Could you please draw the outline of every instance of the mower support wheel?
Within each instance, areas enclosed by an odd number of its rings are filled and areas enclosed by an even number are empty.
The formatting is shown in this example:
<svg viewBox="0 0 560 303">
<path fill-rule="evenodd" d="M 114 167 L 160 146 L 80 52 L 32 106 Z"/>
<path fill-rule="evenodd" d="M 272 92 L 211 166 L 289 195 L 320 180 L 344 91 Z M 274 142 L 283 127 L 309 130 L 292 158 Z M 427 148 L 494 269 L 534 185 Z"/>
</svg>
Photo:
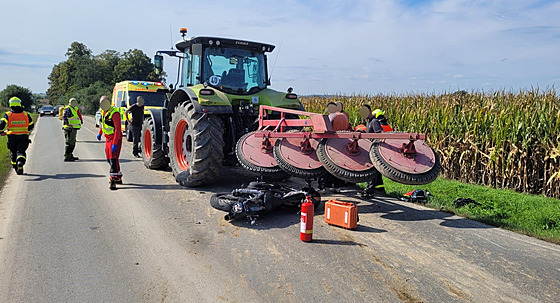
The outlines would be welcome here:
<svg viewBox="0 0 560 303">
<path fill-rule="evenodd" d="M 371 140 L 358 140 L 358 153 L 350 153 L 346 146 L 353 141 L 349 139 L 330 138 L 332 139 L 323 139 L 319 144 L 317 150 L 317 156 L 327 171 L 336 177 L 347 182 L 353 183 L 366 182 L 371 180 L 379 173 L 369 159 L 369 151 L 371 144 Z"/>
<path fill-rule="evenodd" d="M 302 138 L 280 138 L 276 140 L 273 152 L 274 152 L 274 158 L 277 162 L 279 167 L 292 176 L 307 179 L 317 178 L 326 173 L 326 171 L 322 164 L 317 157 L 316 151 L 319 141 L 315 139 L 310 139 L 309 141 L 311 146 L 312 152 L 308 154 L 301 152 L 300 142 L 302 142 Z"/>
<path fill-rule="evenodd" d="M 439 158 L 432 148 L 427 145 L 423 140 L 416 140 L 414 143 L 416 147 L 416 154 L 412 157 L 407 157 L 400 153 L 398 148 L 408 140 L 395 140 L 387 139 L 382 141 L 378 140 L 374 141 L 370 150 L 370 157 L 374 165 L 382 175 L 396 182 L 411 185 L 422 185 L 427 184 L 435 180 L 438 176 L 441 167 Z"/>
<path fill-rule="evenodd" d="M 254 132 L 249 132 L 241 137 L 236 144 L 236 155 L 241 166 L 252 173 L 261 177 L 266 181 L 270 181 L 287 179 L 290 175 L 283 171 L 278 165 L 278 164 L 274 158 L 272 151 L 268 153 L 261 152 L 261 143 L 263 139 L 258 137 L 254 136 Z M 273 145 L 276 142 L 272 142 Z"/>
</svg>

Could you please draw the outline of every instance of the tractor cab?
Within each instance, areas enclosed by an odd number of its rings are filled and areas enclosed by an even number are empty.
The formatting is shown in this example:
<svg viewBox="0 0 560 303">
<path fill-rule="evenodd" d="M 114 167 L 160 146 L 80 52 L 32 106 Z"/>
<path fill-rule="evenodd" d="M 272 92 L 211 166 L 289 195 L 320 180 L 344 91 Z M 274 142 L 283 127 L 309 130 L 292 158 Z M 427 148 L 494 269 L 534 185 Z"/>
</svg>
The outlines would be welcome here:
<svg viewBox="0 0 560 303">
<path fill-rule="evenodd" d="M 268 76 L 266 52 L 270 52 L 274 49 L 273 45 L 255 42 L 214 37 L 198 37 L 186 38 L 184 31 L 182 40 L 176 44 L 177 51 L 160 51 L 156 54 L 155 61 L 156 69 L 162 69 L 162 53 L 181 58 L 179 65 L 180 82 L 179 86 L 187 87 L 199 84 L 204 84 L 227 94 L 242 95 L 251 95 L 265 89 L 270 84 Z"/>
</svg>

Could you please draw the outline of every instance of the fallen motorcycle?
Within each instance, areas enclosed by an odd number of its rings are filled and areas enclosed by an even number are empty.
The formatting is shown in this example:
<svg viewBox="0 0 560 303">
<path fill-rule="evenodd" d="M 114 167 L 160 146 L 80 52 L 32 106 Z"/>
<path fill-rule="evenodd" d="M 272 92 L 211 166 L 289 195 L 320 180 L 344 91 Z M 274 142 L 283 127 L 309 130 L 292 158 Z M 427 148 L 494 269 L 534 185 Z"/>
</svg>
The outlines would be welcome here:
<svg viewBox="0 0 560 303">
<path fill-rule="evenodd" d="M 250 183 L 247 187 L 235 189 L 230 193 L 217 193 L 211 196 L 210 201 L 211 206 L 219 210 L 228 212 L 224 218 L 229 221 L 241 217 L 245 216 L 253 226 L 261 214 L 269 213 L 281 207 L 291 207 L 299 209 L 308 196 L 309 196 L 316 209 L 322 200 L 320 194 L 310 186 L 299 189 L 293 188 L 285 185 L 268 183 L 260 181 L 255 181 Z"/>
</svg>

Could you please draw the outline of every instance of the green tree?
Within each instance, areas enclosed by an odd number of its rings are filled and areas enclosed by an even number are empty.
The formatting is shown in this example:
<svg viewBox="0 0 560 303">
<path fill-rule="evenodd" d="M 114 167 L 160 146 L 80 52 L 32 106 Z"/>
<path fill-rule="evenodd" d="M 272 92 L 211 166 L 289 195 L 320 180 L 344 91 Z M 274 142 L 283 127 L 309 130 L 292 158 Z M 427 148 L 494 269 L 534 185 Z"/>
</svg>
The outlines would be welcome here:
<svg viewBox="0 0 560 303">
<path fill-rule="evenodd" d="M 97 110 L 99 95 L 104 94 L 110 95 L 114 83 L 126 80 L 145 80 L 158 81 L 160 77 L 155 74 L 155 70 L 150 58 L 140 50 L 136 49 L 127 51 L 122 55 L 114 50 L 107 50 L 98 55 L 94 56 L 91 50 L 81 42 L 73 42 L 66 52 L 67 60 L 61 62 L 54 66 L 48 77 L 49 85 L 47 96 L 52 104 L 66 104 L 71 97 L 81 98 L 94 105 L 88 105 L 84 111 Z"/>
<path fill-rule="evenodd" d="M 99 98 L 103 95 L 111 96 L 112 86 L 106 84 L 101 81 L 98 81 L 93 84 L 76 92 L 74 95 L 78 101 L 79 105 L 82 109 L 82 114 L 95 114 L 95 113 L 99 107 Z"/>
<path fill-rule="evenodd" d="M 113 75 L 113 81 L 115 83 L 126 80 L 139 80 L 158 81 L 158 77 L 155 73 L 155 68 L 149 57 L 140 50 L 135 49 L 125 52 L 123 57 L 115 67 Z"/>
<path fill-rule="evenodd" d="M 91 50 L 87 48 L 87 46 L 79 42 L 73 42 L 68 49 L 66 53 L 68 59 L 54 66 L 48 78 L 49 82 L 49 88 L 47 91 L 47 95 L 50 100 L 54 100 L 58 103 L 62 96 L 66 96 L 71 95 L 75 92 L 94 83 L 95 68 Z"/>
<path fill-rule="evenodd" d="M 79 42 L 73 42 L 68 50 L 67 49 L 66 55 L 68 58 L 67 62 L 68 66 L 69 84 L 68 92 L 73 93 L 94 83 L 95 68 L 91 50 L 87 48 L 87 46 Z"/>
<path fill-rule="evenodd" d="M 54 66 L 48 78 L 49 83 L 49 87 L 47 91 L 47 96 L 49 100 L 53 101 L 57 104 L 61 104 L 57 102 L 61 97 L 68 93 L 69 89 L 69 82 L 68 63 L 65 61 Z"/>
<path fill-rule="evenodd" d="M 92 52 L 85 44 L 78 42 L 74 41 L 70 46 L 67 51 L 65 55 L 68 57 L 68 60 L 75 60 L 81 58 L 91 58 L 92 56 Z"/>
<path fill-rule="evenodd" d="M 34 102 L 34 98 L 33 94 L 31 90 L 17 85 L 8 85 L 5 89 L 0 92 L 0 99 L 2 107 L 9 107 L 9 99 L 12 97 L 18 97 L 22 101 L 22 105 L 26 110 L 30 110 Z"/>
<path fill-rule="evenodd" d="M 113 84 L 113 74 L 115 67 L 119 62 L 122 58 L 122 55 L 118 52 L 114 50 L 107 50 L 102 53 L 98 55 L 94 56 L 95 76 L 94 76 L 96 81 L 101 81 L 106 84 L 111 85 Z"/>
</svg>

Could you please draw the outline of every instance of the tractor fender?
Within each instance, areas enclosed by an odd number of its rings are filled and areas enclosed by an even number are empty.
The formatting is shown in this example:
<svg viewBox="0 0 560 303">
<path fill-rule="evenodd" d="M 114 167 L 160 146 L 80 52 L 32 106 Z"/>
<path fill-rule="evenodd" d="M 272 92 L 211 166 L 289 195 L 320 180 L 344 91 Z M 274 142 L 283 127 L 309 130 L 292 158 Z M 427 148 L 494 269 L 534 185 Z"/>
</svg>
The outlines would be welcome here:
<svg viewBox="0 0 560 303">
<path fill-rule="evenodd" d="M 162 145 L 163 137 L 163 122 L 164 114 L 162 109 L 156 108 L 150 108 L 148 110 L 150 114 L 151 119 L 153 120 L 154 126 L 154 132 L 155 144 L 158 145 Z"/>
<path fill-rule="evenodd" d="M 220 105 L 204 106 L 199 103 L 197 94 L 189 87 L 182 87 L 175 90 L 171 96 L 169 102 L 167 116 L 169 122 L 173 111 L 177 106 L 185 101 L 190 101 L 194 106 L 195 111 L 198 113 L 225 114 L 233 114 L 233 111 L 231 105 Z"/>
</svg>

